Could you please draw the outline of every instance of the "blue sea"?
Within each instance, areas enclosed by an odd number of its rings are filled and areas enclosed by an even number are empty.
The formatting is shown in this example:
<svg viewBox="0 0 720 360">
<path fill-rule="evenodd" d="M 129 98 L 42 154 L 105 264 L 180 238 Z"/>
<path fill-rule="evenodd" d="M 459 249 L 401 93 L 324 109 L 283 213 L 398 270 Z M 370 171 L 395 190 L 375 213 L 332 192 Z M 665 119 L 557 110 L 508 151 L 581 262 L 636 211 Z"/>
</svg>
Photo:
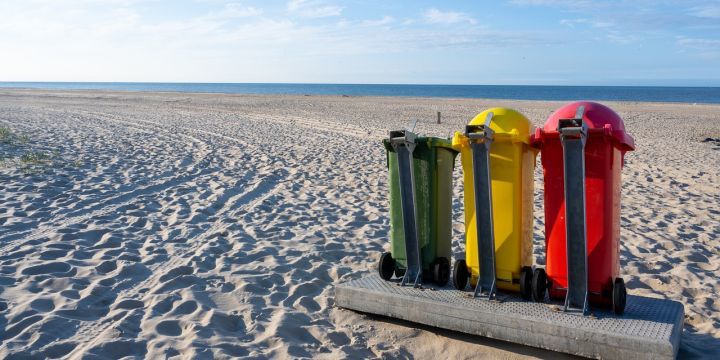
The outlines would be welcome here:
<svg viewBox="0 0 720 360">
<path fill-rule="evenodd" d="M 658 102 L 720 103 L 720 87 L 668 87 L 646 86 L 537 86 L 515 85 L 411 85 L 389 84 L 312 84 L 268 83 L 140 83 L 118 82 L 0 82 L 0 88 L 27 88 L 75 90 L 80 89 L 101 90 L 218 93 L 243 94 L 282 94 L 307 95 L 387 96 L 457 98 L 540 100 L 583 100 L 616 101 Z"/>
</svg>

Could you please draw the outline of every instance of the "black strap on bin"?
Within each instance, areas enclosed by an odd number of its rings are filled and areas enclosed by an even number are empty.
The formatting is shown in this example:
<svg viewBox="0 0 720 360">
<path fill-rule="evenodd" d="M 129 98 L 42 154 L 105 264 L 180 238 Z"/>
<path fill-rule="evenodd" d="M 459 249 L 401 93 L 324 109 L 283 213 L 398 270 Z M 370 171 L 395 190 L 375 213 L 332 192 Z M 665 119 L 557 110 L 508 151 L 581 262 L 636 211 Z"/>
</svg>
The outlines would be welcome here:
<svg viewBox="0 0 720 360">
<path fill-rule="evenodd" d="M 469 140 L 472 156 L 475 212 L 479 269 L 479 277 L 473 295 L 475 297 L 486 295 L 489 300 L 495 296 L 496 290 L 495 251 L 492 209 L 492 193 L 490 171 L 490 148 L 494 138 L 494 131 L 489 127 L 494 113 L 488 113 L 484 125 L 467 125 L 465 134 Z"/>
<path fill-rule="evenodd" d="M 413 281 L 413 287 L 421 287 L 422 271 L 421 254 L 419 246 L 419 234 L 417 224 L 417 210 L 415 204 L 415 188 L 413 160 L 413 152 L 416 146 L 416 141 L 417 135 L 408 130 L 390 131 L 390 143 L 397 155 L 401 204 L 405 239 L 405 250 L 406 254 L 407 268 L 400 284 L 402 286 Z"/>
<path fill-rule="evenodd" d="M 574 119 L 559 119 L 558 130 L 563 148 L 564 162 L 564 185 L 565 207 L 568 287 L 563 311 L 582 311 L 583 316 L 588 314 L 588 287 L 587 254 L 586 214 L 585 193 L 585 165 L 584 150 L 588 132 L 587 125 L 583 122 L 584 106 L 579 106 Z"/>
</svg>

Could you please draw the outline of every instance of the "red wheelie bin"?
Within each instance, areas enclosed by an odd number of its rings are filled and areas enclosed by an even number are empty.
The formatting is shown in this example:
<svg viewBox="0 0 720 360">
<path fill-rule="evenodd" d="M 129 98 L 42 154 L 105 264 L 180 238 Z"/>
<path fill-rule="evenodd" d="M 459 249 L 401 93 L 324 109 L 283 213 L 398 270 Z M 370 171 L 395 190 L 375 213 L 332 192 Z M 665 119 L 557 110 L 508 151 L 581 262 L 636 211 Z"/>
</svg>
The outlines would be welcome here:
<svg viewBox="0 0 720 360">
<path fill-rule="evenodd" d="M 623 120 L 610 108 L 594 102 L 575 102 L 562 107 L 550 116 L 542 129 L 537 129 L 532 140 L 533 145 L 540 148 L 544 179 L 544 192 L 546 264 L 546 273 L 536 271 L 533 281 L 533 296 L 540 301 L 545 297 L 545 285 L 551 298 L 558 299 L 565 297 L 565 310 L 580 310 L 587 315 L 589 303 L 596 306 L 611 307 L 616 314 L 621 315 L 625 309 L 626 293 L 624 282 L 620 275 L 619 253 L 620 225 L 621 170 L 626 152 L 634 150 L 634 140 L 625 130 Z"/>
</svg>

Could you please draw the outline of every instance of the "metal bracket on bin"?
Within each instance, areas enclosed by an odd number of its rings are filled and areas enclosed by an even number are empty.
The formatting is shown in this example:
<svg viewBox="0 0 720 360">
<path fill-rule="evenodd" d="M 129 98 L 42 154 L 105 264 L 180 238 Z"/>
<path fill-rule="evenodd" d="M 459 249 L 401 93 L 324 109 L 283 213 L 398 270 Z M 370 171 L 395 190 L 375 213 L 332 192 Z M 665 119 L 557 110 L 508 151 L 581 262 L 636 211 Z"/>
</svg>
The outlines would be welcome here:
<svg viewBox="0 0 720 360">
<path fill-rule="evenodd" d="M 585 198 L 585 168 L 584 149 L 588 132 L 587 125 L 583 122 L 584 106 L 579 106 L 574 119 L 559 119 L 558 130 L 563 148 L 564 174 L 565 217 L 566 228 L 567 266 L 568 286 L 564 306 L 564 311 L 582 311 L 583 316 L 588 314 L 588 280 L 587 257 L 586 209 Z"/>
<path fill-rule="evenodd" d="M 389 137 L 390 143 L 397 155 L 401 203 L 405 238 L 405 250 L 406 254 L 407 268 L 400 284 L 402 286 L 412 281 L 415 288 L 421 286 L 422 272 L 421 252 L 419 245 L 419 233 L 417 223 L 417 209 L 415 205 L 415 185 L 413 159 L 413 152 L 416 146 L 417 135 L 408 130 L 400 130 L 398 131 L 391 131 Z"/>
<path fill-rule="evenodd" d="M 472 154 L 475 212 L 479 269 L 479 275 L 473 296 L 476 297 L 486 295 L 488 299 L 492 299 L 496 292 L 495 250 L 492 205 L 492 193 L 490 171 L 490 148 L 494 138 L 494 132 L 490 127 L 490 123 L 494 114 L 489 112 L 484 125 L 467 125 L 465 134 L 469 141 Z"/>
</svg>

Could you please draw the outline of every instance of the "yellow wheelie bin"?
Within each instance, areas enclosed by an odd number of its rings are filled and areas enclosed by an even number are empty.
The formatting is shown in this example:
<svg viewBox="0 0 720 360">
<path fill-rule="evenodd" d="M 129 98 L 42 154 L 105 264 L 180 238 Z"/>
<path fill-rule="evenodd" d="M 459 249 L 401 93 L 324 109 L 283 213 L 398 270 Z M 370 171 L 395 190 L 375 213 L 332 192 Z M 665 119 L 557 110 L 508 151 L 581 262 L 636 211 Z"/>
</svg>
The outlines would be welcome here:
<svg viewBox="0 0 720 360">
<path fill-rule="evenodd" d="M 464 176 L 464 198 L 466 238 L 465 247 L 465 258 L 456 261 L 453 271 L 453 285 L 460 290 L 464 290 L 470 282 L 475 288 L 474 296 L 494 297 L 497 289 L 521 293 L 524 299 L 530 299 L 533 274 L 532 266 L 533 178 L 537 150 L 531 147 L 529 142 L 533 127 L 527 118 L 515 110 L 504 108 L 492 108 L 481 113 L 471 120 L 464 133 L 456 132 L 453 141 L 453 147 L 460 152 Z"/>
</svg>

